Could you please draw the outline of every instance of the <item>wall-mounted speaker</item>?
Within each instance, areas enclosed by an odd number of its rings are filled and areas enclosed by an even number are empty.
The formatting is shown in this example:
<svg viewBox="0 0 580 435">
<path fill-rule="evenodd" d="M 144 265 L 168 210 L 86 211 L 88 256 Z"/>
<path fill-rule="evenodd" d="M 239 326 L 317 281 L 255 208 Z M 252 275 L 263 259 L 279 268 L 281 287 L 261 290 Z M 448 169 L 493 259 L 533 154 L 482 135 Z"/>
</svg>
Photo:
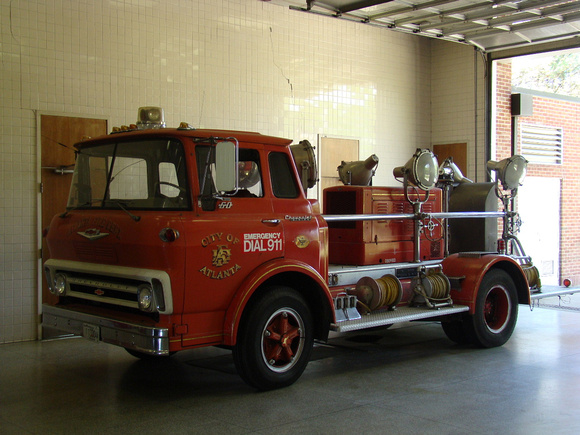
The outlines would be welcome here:
<svg viewBox="0 0 580 435">
<path fill-rule="evenodd" d="M 533 116 L 533 96 L 530 94 L 511 94 L 511 116 Z"/>
</svg>

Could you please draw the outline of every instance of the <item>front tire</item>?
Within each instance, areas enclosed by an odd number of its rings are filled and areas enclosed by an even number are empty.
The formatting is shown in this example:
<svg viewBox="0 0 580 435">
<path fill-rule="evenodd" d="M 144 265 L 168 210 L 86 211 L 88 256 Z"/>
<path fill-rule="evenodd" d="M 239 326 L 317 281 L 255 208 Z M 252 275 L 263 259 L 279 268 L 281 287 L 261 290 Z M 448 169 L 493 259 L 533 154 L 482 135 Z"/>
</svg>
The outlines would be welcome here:
<svg viewBox="0 0 580 435">
<path fill-rule="evenodd" d="M 238 331 L 237 342 L 233 350 L 234 361 L 239 374 L 246 383 L 260 390 L 267 390 L 284 387 L 292 384 L 300 377 L 309 361 L 313 345 L 312 318 L 308 305 L 296 290 L 281 286 L 271 288 L 254 304 L 250 306 L 243 318 Z"/>
<path fill-rule="evenodd" d="M 506 343 L 511 336 L 516 325 L 518 313 L 518 302 L 515 284 L 507 272 L 501 269 L 491 269 L 484 277 L 480 285 L 476 299 L 475 312 L 468 325 L 473 334 L 474 344 L 486 348 L 497 347 Z"/>
</svg>

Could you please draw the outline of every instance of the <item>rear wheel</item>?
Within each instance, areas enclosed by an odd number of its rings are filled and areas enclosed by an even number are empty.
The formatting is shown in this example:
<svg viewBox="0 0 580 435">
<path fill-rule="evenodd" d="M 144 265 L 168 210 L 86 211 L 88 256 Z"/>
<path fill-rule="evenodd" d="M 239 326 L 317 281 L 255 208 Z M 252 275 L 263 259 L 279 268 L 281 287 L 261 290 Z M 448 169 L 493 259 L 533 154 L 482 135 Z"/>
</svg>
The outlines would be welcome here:
<svg viewBox="0 0 580 435">
<path fill-rule="evenodd" d="M 239 328 L 236 345 L 233 350 L 234 360 L 237 369 L 241 377 L 250 385 L 261 390 L 266 390 L 288 386 L 295 382 L 302 374 L 309 360 L 313 345 L 312 320 L 311 314 L 308 306 L 302 297 L 295 290 L 285 287 L 279 286 L 272 288 L 260 299 L 248 309 Z"/>
<path fill-rule="evenodd" d="M 518 302 L 515 284 L 507 272 L 501 269 L 491 269 L 483 278 L 477 294 L 475 312 L 468 324 L 473 333 L 474 344 L 487 348 L 500 346 L 507 342 L 511 336 L 516 324 L 518 312 Z"/>
</svg>

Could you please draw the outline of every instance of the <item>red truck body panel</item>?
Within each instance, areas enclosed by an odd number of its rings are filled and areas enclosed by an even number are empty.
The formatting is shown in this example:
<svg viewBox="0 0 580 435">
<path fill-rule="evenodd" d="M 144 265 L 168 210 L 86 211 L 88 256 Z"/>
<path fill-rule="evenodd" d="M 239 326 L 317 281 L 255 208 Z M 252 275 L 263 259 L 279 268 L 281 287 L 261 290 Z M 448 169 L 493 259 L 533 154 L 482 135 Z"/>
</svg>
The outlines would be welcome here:
<svg viewBox="0 0 580 435">
<path fill-rule="evenodd" d="M 329 241 L 330 263 L 337 264 L 371 265 L 410 262 L 414 261 L 414 221 L 402 220 L 378 220 L 343 222 L 334 222 L 329 225 Z M 325 214 L 392 214 L 413 213 L 413 206 L 405 198 L 403 188 L 366 186 L 340 186 L 325 189 L 324 194 Z M 421 260 L 443 259 L 442 225 L 437 222 L 434 230 L 421 235 Z M 426 213 L 441 212 L 441 190 L 433 188 L 421 211 Z"/>
</svg>

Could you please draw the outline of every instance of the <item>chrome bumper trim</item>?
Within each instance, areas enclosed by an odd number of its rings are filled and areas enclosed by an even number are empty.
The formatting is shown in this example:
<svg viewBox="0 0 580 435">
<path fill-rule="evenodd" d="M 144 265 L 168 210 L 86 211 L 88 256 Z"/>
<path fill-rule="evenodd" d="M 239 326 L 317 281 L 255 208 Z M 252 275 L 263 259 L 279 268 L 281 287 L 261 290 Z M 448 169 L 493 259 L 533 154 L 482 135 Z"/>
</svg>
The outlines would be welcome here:
<svg viewBox="0 0 580 435">
<path fill-rule="evenodd" d="M 157 355 L 167 355 L 169 351 L 169 332 L 167 328 L 160 328 L 144 326 L 94 315 L 82 313 L 65 308 L 43 304 L 42 323 L 44 327 L 51 328 L 81 336 L 84 336 L 87 329 L 98 330 L 98 335 L 89 337 L 91 340 L 104 342 L 146 353 Z"/>
</svg>

